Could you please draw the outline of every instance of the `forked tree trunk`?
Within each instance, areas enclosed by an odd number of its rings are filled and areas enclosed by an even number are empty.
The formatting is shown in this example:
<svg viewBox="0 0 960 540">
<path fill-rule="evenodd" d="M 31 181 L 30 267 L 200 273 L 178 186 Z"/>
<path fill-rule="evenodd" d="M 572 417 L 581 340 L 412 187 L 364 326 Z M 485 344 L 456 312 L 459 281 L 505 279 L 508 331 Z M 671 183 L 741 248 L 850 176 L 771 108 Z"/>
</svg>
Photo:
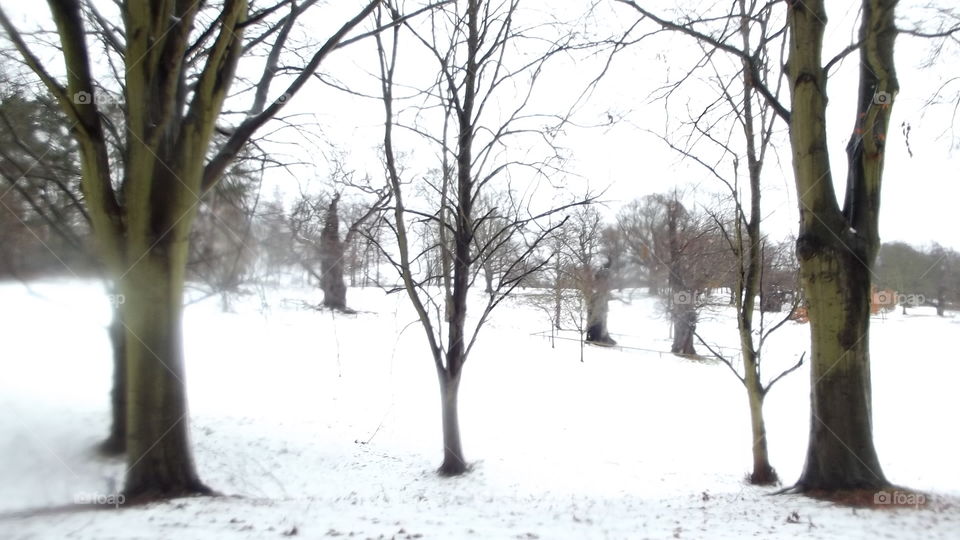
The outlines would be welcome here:
<svg viewBox="0 0 960 540">
<path fill-rule="evenodd" d="M 127 450 L 130 464 L 123 493 L 129 498 L 167 497 L 210 492 L 198 479 L 189 443 L 189 428 L 182 343 L 182 301 L 187 250 L 185 234 L 180 241 L 161 241 L 155 245 L 130 243 L 148 250 L 131 268 L 121 281 L 125 300 L 123 312 L 127 331 Z M 189 223 L 190 215 L 182 218 Z M 173 231 L 167 238 L 178 235 Z"/>
<path fill-rule="evenodd" d="M 456 476 L 467 472 L 467 467 L 462 448 L 458 414 L 459 375 L 451 378 L 445 370 L 438 370 L 442 408 L 442 426 L 444 450 L 444 460 L 438 472 L 444 476 Z"/>
<path fill-rule="evenodd" d="M 108 331 L 112 351 L 113 379 L 110 395 L 111 415 L 111 425 L 107 438 L 99 445 L 98 449 L 102 454 L 110 456 L 123 454 L 126 450 L 127 396 L 125 350 L 125 331 L 121 317 L 122 306 L 116 304 L 113 308 L 113 316 Z"/>
<path fill-rule="evenodd" d="M 870 276 L 879 245 L 878 223 L 884 155 L 891 108 L 898 86 L 894 68 L 893 47 L 897 32 L 894 13 L 897 0 L 863 0 L 860 33 L 860 77 L 856 124 L 848 146 L 847 187 L 842 212 L 837 203 L 829 161 L 826 128 L 826 76 L 821 57 L 826 16 L 823 0 L 792 3 L 787 14 L 790 31 L 789 75 L 792 104 L 790 135 L 801 220 L 796 248 L 811 327 L 811 414 L 809 443 L 805 466 L 795 488 L 801 491 L 877 490 L 888 486 L 874 447 L 872 432 L 869 332 L 871 292 Z"/>
</svg>

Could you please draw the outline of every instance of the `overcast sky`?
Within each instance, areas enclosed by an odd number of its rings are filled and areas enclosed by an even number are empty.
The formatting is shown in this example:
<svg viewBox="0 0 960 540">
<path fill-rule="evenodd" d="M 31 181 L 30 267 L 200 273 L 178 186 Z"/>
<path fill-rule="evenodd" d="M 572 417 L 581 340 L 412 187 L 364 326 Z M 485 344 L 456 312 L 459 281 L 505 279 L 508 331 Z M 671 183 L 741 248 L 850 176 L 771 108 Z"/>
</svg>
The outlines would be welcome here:
<svg viewBox="0 0 960 540">
<path fill-rule="evenodd" d="M 579 123 L 601 125 L 593 128 L 568 128 L 560 141 L 569 156 L 568 173 L 552 181 L 570 184 L 575 190 L 608 188 L 605 198 L 609 216 L 631 199 L 681 186 L 692 204 L 706 203 L 723 188 L 697 165 L 680 157 L 649 131 L 662 134 L 677 123 L 676 112 L 665 113 L 663 102 L 648 100 L 653 89 L 677 77 L 701 51 L 689 37 L 663 33 L 617 55 L 608 74 L 574 116 Z M 935 67 L 921 67 L 930 54 L 930 42 L 902 35 L 898 40 L 896 60 L 901 89 L 894 105 L 887 148 L 881 218 L 882 241 L 899 240 L 925 246 L 935 241 L 960 250 L 960 233 L 954 225 L 960 196 L 960 174 L 951 127 L 960 83 L 945 87 L 952 103 L 931 107 L 925 104 L 947 80 L 960 76 L 957 48 L 948 49 Z M 281 172 L 272 173 L 268 187 L 294 193 L 302 184 L 325 177 L 329 142 L 348 155 L 352 166 L 375 177 L 381 173 L 376 151 L 382 139 L 383 108 L 376 101 L 348 95 L 314 82 L 293 99 L 284 112 L 303 113 L 318 124 L 320 136 L 300 149 L 285 147 L 293 159 L 313 161 L 318 168 L 299 167 L 293 177 Z M 775 238 L 784 238 L 796 229 L 798 215 L 784 125 L 780 125 L 780 146 L 765 164 L 763 213 L 768 216 L 764 228 Z M 830 78 L 828 128 L 835 183 L 841 190 L 846 168 L 845 148 L 855 117 L 857 57 L 852 54 Z M 599 69 L 601 60 L 579 57 L 561 58 L 551 64 L 539 84 L 536 109 L 566 111 L 573 97 Z M 375 50 L 371 39 L 337 52 L 321 69 L 356 90 L 376 91 L 370 72 L 375 68 Z M 824 57 L 829 59 L 855 36 L 857 11 L 852 2 L 828 4 L 829 22 Z M 49 10 L 43 2 L 4 2 L 4 7 L 22 30 L 49 25 Z M 337 20 L 328 11 L 356 11 L 360 0 L 338 0 L 322 8 L 324 15 L 313 17 L 303 35 L 305 39 L 323 40 Z M 617 31 L 637 18 L 629 8 L 611 2 L 600 7 L 593 32 Z M 531 1 L 522 4 L 532 12 L 551 13 L 563 18 L 581 8 L 584 3 Z M 398 67 L 406 73 L 429 72 L 429 58 L 411 52 Z M 931 12 L 901 1 L 900 16 L 903 21 L 921 19 L 932 25 Z M 673 106 L 702 99 L 702 85 L 691 84 L 689 94 L 675 97 Z M 411 167 L 436 167 L 434 157 L 415 151 Z M 669 15 L 671 2 L 646 2 L 650 8 Z M 910 123 L 909 154 L 900 124 Z M 292 131 L 282 136 L 289 144 L 301 141 Z M 256 66 L 244 68 L 249 76 L 256 76 Z M 619 120 L 606 126 L 608 112 Z M 710 6 L 713 2 L 689 2 L 695 6 Z M 952 2 L 941 0 L 940 4 L 952 8 Z"/>
</svg>

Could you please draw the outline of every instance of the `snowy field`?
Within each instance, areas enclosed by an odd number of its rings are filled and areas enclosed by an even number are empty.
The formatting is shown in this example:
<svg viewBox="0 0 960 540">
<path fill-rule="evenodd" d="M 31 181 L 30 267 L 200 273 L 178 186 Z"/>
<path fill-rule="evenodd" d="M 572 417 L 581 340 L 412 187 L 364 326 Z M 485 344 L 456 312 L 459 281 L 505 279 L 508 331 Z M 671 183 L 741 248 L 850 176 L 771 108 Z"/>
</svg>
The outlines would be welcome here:
<svg viewBox="0 0 960 540">
<path fill-rule="evenodd" d="M 90 449 L 107 433 L 110 365 L 106 333 L 110 307 L 99 285 L 52 281 L 30 285 L 0 283 L 0 538 L 432 538 L 960 538 L 960 439 L 958 427 L 960 366 L 952 338 L 960 332 L 960 317 L 939 318 L 925 308 L 874 318 L 872 336 L 875 439 L 884 470 L 891 482 L 929 493 L 926 507 L 853 509 L 744 484 L 750 465 L 750 435 L 745 391 L 723 364 L 689 361 L 655 351 L 669 349 L 667 324 L 658 314 L 657 302 L 639 293 L 624 295 L 611 306 L 610 329 L 625 348 L 586 347 L 581 364 L 579 343 L 534 335 L 550 328 L 543 311 L 518 298 L 496 311 L 465 368 L 460 398 L 464 450 L 474 469 L 465 477 L 444 480 L 433 473 L 441 459 L 439 391 L 421 328 L 415 323 L 405 297 L 373 289 L 349 291 L 348 300 L 360 313 L 348 316 L 302 309 L 300 301 L 319 302 L 319 291 L 281 290 L 270 293 L 267 308 L 256 296 L 243 299 L 227 314 L 214 297 L 188 307 L 185 328 L 192 435 L 200 477 L 224 496 L 184 499 L 132 508 L 104 506 L 102 510 L 52 510 L 90 497 L 106 497 L 122 485 L 124 462 L 98 459 Z M 796 480 L 802 468 L 808 430 L 809 374 L 806 365 L 772 389 L 765 408 L 772 463 L 786 484 Z M 764 379 L 796 361 L 807 347 L 808 327 L 789 322 L 770 343 Z M 700 330 L 712 342 L 732 348 L 737 340 L 731 310 L 721 309 L 704 315 Z"/>
</svg>

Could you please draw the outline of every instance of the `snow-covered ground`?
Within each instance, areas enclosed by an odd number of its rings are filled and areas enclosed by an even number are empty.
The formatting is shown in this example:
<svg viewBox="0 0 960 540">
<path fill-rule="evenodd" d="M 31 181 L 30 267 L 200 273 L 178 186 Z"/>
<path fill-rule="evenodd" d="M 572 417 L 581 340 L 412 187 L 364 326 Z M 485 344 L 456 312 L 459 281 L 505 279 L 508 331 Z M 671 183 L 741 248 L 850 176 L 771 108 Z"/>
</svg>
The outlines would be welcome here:
<svg viewBox="0 0 960 540">
<path fill-rule="evenodd" d="M 534 335 L 550 328 L 544 312 L 520 298 L 497 310 L 465 367 L 461 401 L 462 441 L 474 471 L 462 478 L 444 479 L 433 473 L 441 458 L 438 388 L 423 336 L 403 296 L 352 288 L 347 299 L 359 312 L 355 317 L 301 309 L 299 301 L 318 302 L 320 293 L 310 290 L 273 291 L 267 310 L 255 297 L 238 302 L 235 313 L 223 313 L 215 298 L 188 307 L 185 328 L 193 443 L 201 478 L 225 496 L 183 499 L 140 507 L 96 510 L 43 510 L 110 495 L 122 484 L 124 464 L 95 457 L 91 449 L 107 431 L 110 364 L 104 327 L 109 315 L 107 299 L 97 284 L 53 282 L 0 284 L 0 538 L 277 538 L 281 537 L 434 538 L 921 538 L 960 538 L 960 439 L 957 435 L 960 365 L 951 339 L 960 329 L 960 317 L 939 318 L 923 308 L 874 319 L 872 336 L 875 439 L 885 473 L 892 482 L 931 494 L 924 508 L 855 509 L 745 485 L 751 445 L 745 391 L 724 365 L 685 360 L 655 351 L 668 349 L 667 329 L 654 300 L 636 292 L 611 305 L 610 329 L 625 348 L 586 347 L 582 364 L 578 342 Z M 772 462 L 786 483 L 796 479 L 802 467 L 808 428 L 808 371 L 806 366 L 776 385 L 765 406 Z M 807 347 L 808 327 L 789 322 L 770 343 L 765 378 L 796 361 Z M 737 343 L 730 310 L 720 309 L 705 315 L 700 330 L 711 342 L 730 347 Z"/>
</svg>

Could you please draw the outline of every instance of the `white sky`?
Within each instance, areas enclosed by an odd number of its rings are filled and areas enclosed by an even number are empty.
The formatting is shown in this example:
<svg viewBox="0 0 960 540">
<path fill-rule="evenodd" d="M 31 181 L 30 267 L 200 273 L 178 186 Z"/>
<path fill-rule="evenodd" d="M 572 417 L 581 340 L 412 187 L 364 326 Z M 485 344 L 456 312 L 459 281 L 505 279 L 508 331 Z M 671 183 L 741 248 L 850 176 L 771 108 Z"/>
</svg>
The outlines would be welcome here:
<svg viewBox="0 0 960 540">
<path fill-rule="evenodd" d="M 618 55 L 608 75 L 574 119 L 585 124 L 605 124 L 608 110 L 623 119 L 615 125 L 588 129 L 568 128 L 560 143 L 568 150 L 570 174 L 553 182 L 567 182 L 582 194 L 584 183 L 595 189 L 609 187 L 606 196 L 610 215 L 630 199 L 679 187 L 704 204 L 723 187 L 696 164 L 684 160 L 646 130 L 664 133 L 664 104 L 647 102 L 651 90 L 673 78 L 700 52 L 693 40 L 676 34 L 662 34 Z M 903 35 L 897 41 L 897 66 L 901 89 L 894 106 L 888 141 L 881 216 L 881 240 L 900 240 L 923 246 L 935 241 L 960 250 L 960 234 L 954 226 L 960 183 L 956 152 L 951 152 L 953 106 L 925 107 L 925 103 L 947 79 L 958 76 L 956 48 L 934 68 L 920 68 L 929 53 L 929 42 Z M 376 179 L 382 174 L 376 151 L 382 139 L 383 106 L 374 101 L 347 95 L 312 82 L 283 111 L 308 114 L 319 124 L 323 140 L 335 143 L 361 175 L 366 172 Z M 853 124 L 856 93 L 857 57 L 851 54 L 829 81 L 828 129 L 836 188 L 842 190 L 846 167 L 845 145 Z M 789 148 L 784 137 L 776 155 L 771 153 L 765 166 L 764 199 L 765 229 L 775 238 L 783 238 L 796 229 L 797 215 Z M 565 111 L 574 96 L 599 68 L 598 61 L 555 61 L 541 79 L 536 108 Z M 320 69 L 355 89 L 372 92 L 378 89 L 367 74 L 375 68 L 375 51 L 372 39 L 335 53 Z M 317 169 L 298 167 L 293 175 L 274 172 L 267 184 L 290 193 L 298 190 L 297 184 L 320 183 L 326 172 L 327 145 L 313 141 L 300 150 L 288 147 L 292 158 L 316 163 Z M 855 27 L 856 9 L 848 6 L 844 12 L 830 12 L 824 56 L 826 60 L 849 43 Z M 323 40 L 337 21 L 329 11 L 355 11 L 362 1 L 329 2 L 312 21 L 307 39 Z M 3 6 L 22 30 L 49 24 L 49 14 L 42 2 Z M 620 28 L 637 18 L 629 8 L 604 6 L 597 18 Z M 420 75 L 428 72 L 428 58 L 402 57 L 398 73 Z M 409 159 L 411 169 L 437 167 L 436 157 L 418 149 Z M 579 8 L 581 3 L 529 2 L 530 10 L 544 5 L 552 12 Z M 923 18 L 930 14 L 901 1 L 901 18 Z M 910 158 L 900 126 L 902 121 L 911 123 Z M 647 3 L 652 9 L 668 14 L 667 2 Z M 241 67 L 241 74 L 258 75 L 257 67 Z M 284 137 L 293 144 L 302 141 L 290 130 Z M 683 99 L 698 100 L 694 85 Z M 414 47 L 411 38 L 403 38 L 408 51 Z M 678 95 L 674 105 L 683 103 Z"/>
</svg>

